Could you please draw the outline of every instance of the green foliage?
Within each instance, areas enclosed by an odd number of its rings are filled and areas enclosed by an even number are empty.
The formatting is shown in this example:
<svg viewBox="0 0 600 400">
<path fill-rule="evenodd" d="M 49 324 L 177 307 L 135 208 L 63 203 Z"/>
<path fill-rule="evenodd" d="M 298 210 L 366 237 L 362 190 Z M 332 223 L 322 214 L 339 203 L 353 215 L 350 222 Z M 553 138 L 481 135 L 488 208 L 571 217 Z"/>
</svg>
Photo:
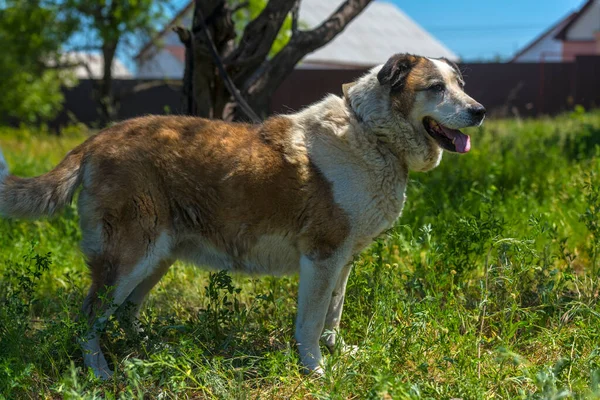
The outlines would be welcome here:
<svg viewBox="0 0 600 400">
<path fill-rule="evenodd" d="M 78 31 L 89 33 L 88 38 L 91 42 L 86 43 L 86 47 L 101 50 L 103 46 L 122 45 L 124 41 L 137 35 L 151 35 L 159 24 L 165 20 L 164 8 L 171 2 L 167 0 L 132 0 L 128 1 L 102 0 L 91 1 L 87 0 L 64 0 L 64 7 L 65 13 L 79 19 Z"/>
<path fill-rule="evenodd" d="M 247 6 L 239 9 L 233 16 L 233 18 L 238 36 L 238 39 L 241 38 L 243 31 L 247 24 L 258 16 L 266 6 L 268 2 L 267 0 L 249 0 Z M 289 14 L 284 21 L 273 44 L 269 53 L 269 57 L 272 57 L 284 48 L 290 40 L 292 32 L 292 18 Z M 233 2 L 232 6 L 234 7 L 240 2 Z"/>
<path fill-rule="evenodd" d="M 406 207 L 396 227 L 356 258 L 348 286 L 341 332 L 346 343 L 361 346 L 356 355 L 338 353 L 326 357 L 326 377 L 317 380 L 301 376 L 293 340 L 297 278 L 250 278 L 203 271 L 183 264 L 175 265 L 152 292 L 141 315 L 142 335 L 128 334 L 116 320 L 109 324 L 104 340 L 107 357 L 117 370 L 114 381 L 100 383 L 83 370 L 81 355 L 75 343 L 80 327 L 74 321 L 90 281 L 77 246 L 80 239 L 75 208 L 71 207 L 55 219 L 31 222 L 0 220 L 0 396 L 8 398 L 299 398 L 442 399 L 446 398 L 559 399 L 600 398 L 599 210 L 600 202 L 600 113 L 579 111 L 553 119 L 486 121 L 485 127 L 471 130 L 473 149 L 466 155 L 445 154 L 441 166 L 427 174 L 411 174 Z M 28 177 L 47 171 L 84 136 L 73 131 L 59 139 L 27 130 L 0 130 L 0 141 L 14 173 Z"/>
<path fill-rule="evenodd" d="M 128 57 L 132 57 L 131 51 L 139 44 L 139 38 L 147 38 L 153 36 L 158 26 L 165 22 L 165 8 L 173 2 L 169 0 L 97 0 L 93 1 L 85 0 L 62 0 L 63 14 L 68 18 L 78 21 L 77 31 L 82 39 L 85 52 L 96 52 L 101 53 L 104 65 L 102 76 L 95 88 L 94 95 L 99 106 L 101 121 L 103 125 L 115 119 L 118 105 L 115 101 L 113 94 L 111 69 L 116 55 L 125 51 L 129 50 Z M 80 46 L 74 46 L 76 51 Z"/>
<path fill-rule="evenodd" d="M 63 99 L 60 86 L 70 77 L 59 70 L 46 68 L 47 64 L 56 59 L 60 47 L 70 35 L 74 27 L 74 22 L 69 19 L 60 19 L 58 9 L 49 2 L 41 1 L 3 0 L 0 4 L 0 46 L 2 53 L 0 60 L 0 93 L 0 115 L 18 118 L 24 122 L 35 123 L 52 118 L 60 109 Z"/>
</svg>

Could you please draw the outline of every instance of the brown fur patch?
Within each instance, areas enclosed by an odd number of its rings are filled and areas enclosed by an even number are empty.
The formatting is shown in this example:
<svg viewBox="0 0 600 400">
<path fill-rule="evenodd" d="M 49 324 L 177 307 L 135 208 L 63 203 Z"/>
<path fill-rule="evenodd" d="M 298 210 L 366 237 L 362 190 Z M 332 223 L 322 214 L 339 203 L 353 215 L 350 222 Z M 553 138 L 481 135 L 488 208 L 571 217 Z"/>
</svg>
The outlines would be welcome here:
<svg viewBox="0 0 600 400">
<path fill-rule="evenodd" d="M 171 140 L 175 140 L 179 139 L 180 135 L 178 134 L 180 133 L 175 130 L 171 129 L 166 129 L 162 130 L 159 130 L 157 134 L 158 138 L 158 139 L 167 140 L 167 141 Z"/>
<path fill-rule="evenodd" d="M 207 240 L 216 248 L 241 260 L 263 234 L 284 236 L 299 246 L 298 251 L 318 259 L 329 257 L 344 240 L 349 232 L 349 223 L 345 214 L 334 201 L 330 185 L 302 150 L 290 146 L 293 124 L 288 117 L 269 118 L 263 125 L 236 124 L 185 117 L 146 117 L 121 123 L 99 134 L 88 147 L 86 169 L 90 179 L 84 182 L 84 196 L 91 201 L 82 212 L 82 223 L 87 227 L 102 226 L 103 247 L 99 254 L 91 255 L 90 264 L 94 281 L 112 285 L 119 275 L 125 275 L 144 255 L 161 232 L 169 232 L 181 246 L 190 246 L 196 237 Z"/>
<path fill-rule="evenodd" d="M 441 75 L 431 60 L 424 57 L 418 57 L 418 59 L 408 74 L 406 80 L 403 90 L 398 92 L 392 92 L 390 95 L 393 106 L 397 110 L 405 117 L 409 114 L 413 107 L 416 92 L 426 87 L 428 83 L 436 77 L 442 79 Z"/>
</svg>

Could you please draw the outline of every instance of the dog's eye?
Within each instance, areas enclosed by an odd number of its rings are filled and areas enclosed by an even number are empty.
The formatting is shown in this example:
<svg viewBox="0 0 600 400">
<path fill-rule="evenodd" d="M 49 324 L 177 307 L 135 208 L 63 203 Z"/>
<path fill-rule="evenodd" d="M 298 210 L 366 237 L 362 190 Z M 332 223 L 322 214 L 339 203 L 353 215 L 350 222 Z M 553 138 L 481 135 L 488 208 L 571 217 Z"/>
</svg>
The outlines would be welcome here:
<svg viewBox="0 0 600 400">
<path fill-rule="evenodd" d="M 435 92 L 442 92 L 446 89 L 445 88 L 443 84 L 435 84 L 431 86 L 428 89 Z"/>
</svg>

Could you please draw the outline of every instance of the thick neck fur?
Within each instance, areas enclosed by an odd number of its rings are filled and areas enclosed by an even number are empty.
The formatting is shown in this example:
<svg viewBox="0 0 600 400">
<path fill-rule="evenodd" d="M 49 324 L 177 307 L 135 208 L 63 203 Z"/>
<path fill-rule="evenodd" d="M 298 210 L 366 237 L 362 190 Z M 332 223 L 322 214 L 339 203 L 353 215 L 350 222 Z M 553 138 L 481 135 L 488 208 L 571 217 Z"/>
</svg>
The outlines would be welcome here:
<svg viewBox="0 0 600 400">
<path fill-rule="evenodd" d="M 391 150 L 389 144 L 383 141 L 360 121 L 344 99 L 334 95 L 330 95 L 317 104 L 291 116 L 292 120 L 301 127 L 295 133 L 303 135 L 301 140 L 307 149 L 311 159 L 324 174 L 334 185 L 335 198 L 349 214 L 351 219 L 360 218 L 354 221 L 358 225 L 364 224 L 365 229 L 374 229 L 365 235 L 377 234 L 396 220 L 402 208 L 408 171 L 406 162 Z M 370 209 L 365 213 L 365 207 Z"/>
<path fill-rule="evenodd" d="M 427 171 L 437 166 L 441 160 L 442 150 L 427 135 L 420 121 L 411 121 L 410 115 L 402 116 L 397 110 L 391 110 L 392 104 L 389 97 L 389 89 L 382 87 L 377 78 L 377 73 L 381 67 L 376 67 L 357 81 L 347 92 L 349 105 L 360 122 L 360 126 L 365 135 L 372 135 L 408 166 L 411 171 Z"/>
</svg>

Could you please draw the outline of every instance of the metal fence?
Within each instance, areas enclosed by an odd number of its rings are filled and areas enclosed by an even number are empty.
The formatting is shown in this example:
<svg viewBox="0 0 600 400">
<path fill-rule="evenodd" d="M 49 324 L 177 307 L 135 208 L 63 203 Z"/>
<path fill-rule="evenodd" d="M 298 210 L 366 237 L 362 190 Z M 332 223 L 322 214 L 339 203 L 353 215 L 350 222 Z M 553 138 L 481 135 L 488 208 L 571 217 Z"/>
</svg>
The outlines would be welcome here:
<svg viewBox="0 0 600 400">
<path fill-rule="evenodd" d="M 600 105 L 600 56 L 583 56 L 570 63 L 468 63 L 459 65 L 466 82 L 466 91 L 486 107 L 490 116 L 535 116 L 547 114 L 552 115 L 571 109 L 577 104 L 590 108 Z M 367 70 L 296 69 L 283 83 L 272 98 L 271 107 L 273 113 L 289 113 L 321 99 L 328 93 L 341 94 L 341 84 L 353 81 Z M 120 119 L 149 114 L 183 114 L 183 109 L 179 85 L 170 84 L 154 85 L 143 91 L 135 90 L 149 82 L 141 80 L 115 80 L 115 91 L 120 98 L 117 114 Z M 82 80 L 77 87 L 65 89 L 65 108 L 49 126 L 58 127 L 77 121 L 93 126 L 99 119 L 97 104 L 93 101 L 92 80 Z"/>
</svg>

